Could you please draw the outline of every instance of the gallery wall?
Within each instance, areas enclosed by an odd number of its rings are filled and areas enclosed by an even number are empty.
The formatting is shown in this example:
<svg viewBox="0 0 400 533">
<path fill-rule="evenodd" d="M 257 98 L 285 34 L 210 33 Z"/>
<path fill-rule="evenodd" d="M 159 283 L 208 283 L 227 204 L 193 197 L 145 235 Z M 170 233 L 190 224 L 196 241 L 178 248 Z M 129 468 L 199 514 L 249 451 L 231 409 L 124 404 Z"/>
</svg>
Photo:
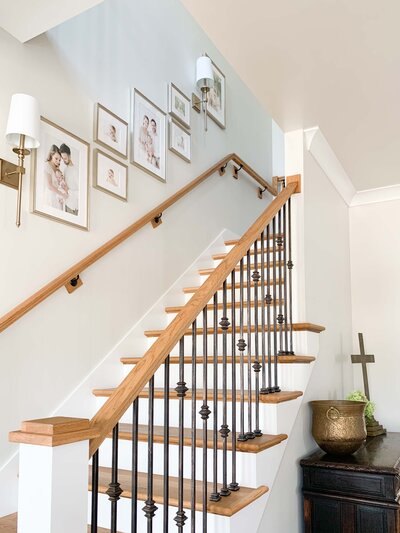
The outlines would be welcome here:
<svg viewBox="0 0 400 533">
<path fill-rule="evenodd" d="M 93 110 L 95 102 L 100 102 L 125 120 L 130 120 L 130 92 L 134 86 L 165 111 L 167 107 L 167 85 L 172 81 L 189 97 L 194 87 L 196 58 L 206 51 L 227 77 L 227 128 L 223 130 L 210 120 L 208 133 L 204 133 L 201 115 L 192 114 L 192 164 L 168 152 L 166 184 L 162 183 L 136 167 L 129 165 L 128 202 L 124 203 L 90 187 L 89 233 L 29 213 L 30 175 L 24 178 L 22 225 L 18 230 L 15 225 L 15 191 L 0 186 L 0 231 L 1 249 L 0 274 L 0 314 L 5 313 L 68 267 L 151 209 L 228 153 L 236 152 L 266 178 L 271 179 L 272 168 L 282 168 L 282 161 L 273 161 L 272 120 L 177 0 L 106 0 L 104 3 L 23 45 L 0 29 L 0 66 L 3 73 L 0 91 L 0 132 L 4 133 L 11 94 L 23 91 L 39 99 L 42 115 L 91 143 L 93 150 Z M 62 289 L 0 335 L 1 370 L 0 375 L 1 404 L 8 407 L 0 410 L 0 469 L 17 449 L 7 439 L 8 431 L 18 428 L 21 420 L 48 416 L 174 281 L 224 228 L 241 235 L 270 200 L 259 201 L 255 184 L 244 177 L 236 181 L 228 174 L 223 177 L 216 175 L 164 214 L 162 225 L 155 230 L 149 225 L 82 275 L 84 286 L 70 296 Z M 7 480 L 1 479 L 4 492 L 0 496 L 0 515 L 14 511 L 16 503 L 16 472 L 12 471 Z M 15 157 L 0 134 L 0 155 L 11 160 Z M 276 157 L 282 158 L 282 151 L 276 150 Z M 0 477 L 11 471 L 3 468 Z"/>
<path fill-rule="evenodd" d="M 352 353 L 360 354 L 357 333 L 363 332 L 366 354 L 375 354 L 375 363 L 367 366 L 371 400 L 376 404 L 376 418 L 389 431 L 400 431 L 400 422 L 396 406 L 398 396 L 400 365 L 400 345 L 398 331 L 400 319 L 400 281 L 399 277 L 400 265 L 400 201 L 394 200 L 358 206 L 350 208 L 351 277 L 352 281 L 353 349 Z M 363 390 L 361 365 L 353 365 L 354 387 Z"/>
</svg>

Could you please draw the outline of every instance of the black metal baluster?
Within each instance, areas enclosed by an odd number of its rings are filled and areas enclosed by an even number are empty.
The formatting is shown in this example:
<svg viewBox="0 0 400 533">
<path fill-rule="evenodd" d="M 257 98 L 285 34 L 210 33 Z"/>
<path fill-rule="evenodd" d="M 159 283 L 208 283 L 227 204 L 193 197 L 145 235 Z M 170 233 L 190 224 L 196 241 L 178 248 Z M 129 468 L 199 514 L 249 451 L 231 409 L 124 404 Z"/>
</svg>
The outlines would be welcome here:
<svg viewBox="0 0 400 533">
<path fill-rule="evenodd" d="M 210 501 L 220 501 L 221 496 L 218 490 L 218 486 L 217 482 L 218 478 L 218 293 L 216 292 L 213 298 L 213 490 L 210 496 Z"/>
<path fill-rule="evenodd" d="M 147 519 L 147 533 L 153 533 L 153 518 L 157 509 L 157 507 L 153 498 L 153 470 L 154 448 L 154 375 L 149 382 L 148 416 L 148 454 L 147 477 L 147 498 L 143 509 L 145 516 Z"/>
<path fill-rule="evenodd" d="M 196 363 L 197 347 L 197 323 L 196 320 L 192 323 L 192 391 L 191 389 L 192 397 L 191 422 L 191 533 L 195 533 L 196 526 L 195 522 L 196 504 L 196 414 L 196 405 L 197 367 Z M 204 331 L 204 324 L 203 329 Z"/>
<path fill-rule="evenodd" d="M 98 488 L 99 480 L 98 476 L 99 470 L 99 449 L 94 454 L 92 458 L 92 480 L 91 484 L 92 488 L 91 503 L 91 533 L 97 533 L 98 515 Z"/>
<path fill-rule="evenodd" d="M 283 217 L 283 282 L 283 307 L 284 339 L 284 354 L 289 355 L 288 328 L 287 326 L 288 322 L 288 304 L 287 297 L 288 299 L 287 280 L 287 225 L 286 220 L 287 216 L 286 211 L 286 204 L 284 204 L 282 209 Z M 285 183 L 283 180 L 283 188 L 285 187 Z"/>
<path fill-rule="evenodd" d="M 113 429 L 112 436 L 112 461 L 111 478 L 111 482 L 108 489 L 106 493 L 109 497 L 111 504 L 111 524 L 110 529 L 111 533 L 117 533 L 117 504 L 123 491 L 120 487 L 118 480 L 118 445 L 119 427 L 117 423 Z"/>
<path fill-rule="evenodd" d="M 223 286 L 223 315 L 220 322 L 223 336 L 222 339 L 223 346 L 222 347 L 222 358 L 223 356 L 222 365 L 223 365 L 222 372 L 223 383 L 222 386 L 222 399 L 223 403 L 222 410 L 222 424 L 220 429 L 220 433 L 222 438 L 223 449 L 222 458 L 222 486 L 220 492 L 220 496 L 228 496 L 230 493 L 227 482 L 227 442 L 230 431 L 227 422 L 227 332 L 230 325 L 227 315 L 227 283 L 225 279 Z"/>
<path fill-rule="evenodd" d="M 257 240 L 254 243 L 254 270 L 252 276 L 254 287 L 254 326 L 255 330 L 254 349 L 254 358 L 253 369 L 255 373 L 255 424 L 254 435 L 257 437 L 262 435 L 259 425 L 259 406 L 260 400 L 259 379 L 259 375 L 261 367 L 259 360 L 259 333 L 258 298 L 260 275 L 258 268 L 258 245 Z"/>
<path fill-rule="evenodd" d="M 207 505 L 208 497 L 207 499 L 208 478 L 207 465 L 208 467 L 207 454 L 208 446 L 207 439 L 208 419 L 211 412 L 208 405 L 208 347 L 207 330 L 208 326 L 207 305 L 203 310 L 203 401 L 201 409 L 199 413 L 203 421 L 203 444 L 202 442 L 203 450 L 203 482 L 202 505 L 202 518 L 203 522 L 202 527 L 203 533 L 207 533 Z"/>
<path fill-rule="evenodd" d="M 244 384 L 245 380 L 244 371 L 244 352 L 246 347 L 246 343 L 244 339 L 244 261 L 242 257 L 240 263 L 239 304 L 239 339 L 237 345 L 239 353 L 240 363 L 240 429 L 238 439 L 238 441 L 246 441 L 247 437 L 245 431 L 245 408 L 244 391 L 245 387 Z"/>
<path fill-rule="evenodd" d="M 183 479 L 184 461 L 184 401 L 188 389 L 184 380 L 184 337 L 181 337 L 179 344 L 179 380 L 175 389 L 176 392 L 179 399 L 179 427 L 178 431 L 179 435 L 178 440 L 178 509 L 174 521 L 176 522 L 178 529 L 178 533 L 183 533 L 183 529 L 185 522 L 187 519 L 185 512 L 183 509 L 183 497 L 184 483 Z"/>
<path fill-rule="evenodd" d="M 289 328 L 289 353 L 294 355 L 293 344 L 293 324 L 292 309 L 293 303 L 292 299 L 293 295 L 292 278 L 292 270 L 294 265 L 292 261 L 292 249 L 291 226 L 291 197 L 289 197 L 288 202 L 288 264 L 287 262 L 288 272 L 289 289 L 288 304 L 289 310 L 288 323 L 287 327 Z"/>
<path fill-rule="evenodd" d="M 236 479 L 237 473 L 236 441 L 237 436 L 236 413 L 236 404 L 237 406 L 236 397 L 237 392 L 236 389 L 236 305 L 235 282 L 235 270 L 233 270 L 231 274 L 231 306 L 232 312 L 231 316 L 232 326 L 231 344 L 232 356 L 232 383 L 231 387 L 232 393 L 232 431 L 231 435 L 232 449 L 232 480 L 229 486 L 230 491 L 235 491 L 239 490 L 239 485 Z"/>
<path fill-rule="evenodd" d="M 284 355 L 283 336 L 284 321 L 283 308 L 283 284 L 282 265 L 283 261 L 282 254 L 283 248 L 282 225 L 282 208 L 278 212 L 278 235 L 276 241 L 278 248 L 278 269 L 279 277 L 278 296 L 279 300 L 278 304 L 279 312 L 277 316 L 277 323 L 276 325 L 279 329 L 279 354 Z"/>
<path fill-rule="evenodd" d="M 170 410 L 169 401 L 170 373 L 170 355 L 168 355 L 164 364 L 164 462 L 163 467 L 164 471 L 163 486 L 163 533 L 168 533 L 169 529 L 169 414 Z"/>
<path fill-rule="evenodd" d="M 246 265 L 247 275 L 247 340 L 247 350 L 248 394 L 248 430 L 246 433 L 246 438 L 251 439 L 256 438 L 252 429 L 252 370 L 251 361 L 252 357 L 251 328 L 251 274 L 250 253 L 250 249 L 247 252 L 247 261 Z"/>
<path fill-rule="evenodd" d="M 266 325 L 265 321 L 266 315 L 265 311 L 266 303 L 266 297 L 268 289 L 265 285 L 265 233 L 264 230 L 261 234 L 261 324 L 262 334 L 261 357 L 261 388 L 260 392 L 261 394 L 265 393 L 266 387 L 266 335 L 268 335 L 268 332 L 266 332 Z"/>
<path fill-rule="evenodd" d="M 274 355 L 274 384 L 271 392 L 279 392 L 280 390 L 278 383 L 278 357 L 277 336 L 277 274 L 276 247 L 276 217 L 274 217 L 272 222 L 273 246 L 273 284 L 272 288 L 273 322 L 273 341 L 274 349 L 273 347 Z M 281 283 L 279 278 L 278 283 Z"/>
<path fill-rule="evenodd" d="M 137 512 L 138 494 L 138 424 L 139 402 L 139 398 L 136 398 L 132 405 L 132 461 L 131 498 L 131 533 L 138 533 L 137 524 L 138 516 Z"/>
</svg>

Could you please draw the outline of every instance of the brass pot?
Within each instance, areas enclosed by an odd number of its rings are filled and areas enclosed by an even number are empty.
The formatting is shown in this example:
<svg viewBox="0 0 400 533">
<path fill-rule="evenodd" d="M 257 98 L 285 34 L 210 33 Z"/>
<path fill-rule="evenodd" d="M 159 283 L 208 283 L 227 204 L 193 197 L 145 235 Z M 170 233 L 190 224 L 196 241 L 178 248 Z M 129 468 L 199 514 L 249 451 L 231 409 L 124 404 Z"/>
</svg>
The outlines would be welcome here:
<svg viewBox="0 0 400 533">
<path fill-rule="evenodd" d="M 359 449 L 366 438 L 367 434 L 364 414 L 366 402 L 339 400 L 319 400 L 310 402 L 313 411 L 312 430 L 313 437 L 322 450 L 331 455 L 345 455 L 353 453 Z"/>
</svg>

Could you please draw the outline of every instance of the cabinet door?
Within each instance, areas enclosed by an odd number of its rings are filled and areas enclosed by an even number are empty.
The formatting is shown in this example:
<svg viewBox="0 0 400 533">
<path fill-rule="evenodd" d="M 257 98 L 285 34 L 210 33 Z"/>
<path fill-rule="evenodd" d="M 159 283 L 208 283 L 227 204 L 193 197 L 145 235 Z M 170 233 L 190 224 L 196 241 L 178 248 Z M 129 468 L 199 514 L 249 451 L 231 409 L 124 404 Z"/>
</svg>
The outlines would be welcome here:
<svg viewBox="0 0 400 533">
<path fill-rule="evenodd" d="M 392 518 L 393 510 L 383 508 L 364 505 L 356 505 L 356 533 L 395 533 L 396 530 Z"/>
<path fill-rule="evenodd" d="M 341 524 L 341 506 L 340 502 L 335 500 L 316 497 L 313 497 L 310 502 L 310 527 L 306 529 L 307 533 L 342 533 Z"/>
</svg>

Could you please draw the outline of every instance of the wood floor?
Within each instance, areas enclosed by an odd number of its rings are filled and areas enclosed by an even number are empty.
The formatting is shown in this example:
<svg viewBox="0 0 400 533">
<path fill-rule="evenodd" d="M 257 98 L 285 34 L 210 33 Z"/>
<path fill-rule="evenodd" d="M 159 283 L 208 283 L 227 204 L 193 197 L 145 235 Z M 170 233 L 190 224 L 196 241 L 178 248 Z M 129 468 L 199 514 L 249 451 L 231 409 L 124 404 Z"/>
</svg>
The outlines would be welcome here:
<svg viewBox="0 0 400 533">
<path fill-rule="evenodd" d="M 13 513 L 15 514 L 7 515 L 9 516 L 0 517 L 0 533 L 17 533 L 17 513 Z M 110 530 L 102 528 L 98 528 L 98 533 L 109 533 Z M 90 533 L 90 526 L 88 526 L 88 533 Z"/>
</svg>

